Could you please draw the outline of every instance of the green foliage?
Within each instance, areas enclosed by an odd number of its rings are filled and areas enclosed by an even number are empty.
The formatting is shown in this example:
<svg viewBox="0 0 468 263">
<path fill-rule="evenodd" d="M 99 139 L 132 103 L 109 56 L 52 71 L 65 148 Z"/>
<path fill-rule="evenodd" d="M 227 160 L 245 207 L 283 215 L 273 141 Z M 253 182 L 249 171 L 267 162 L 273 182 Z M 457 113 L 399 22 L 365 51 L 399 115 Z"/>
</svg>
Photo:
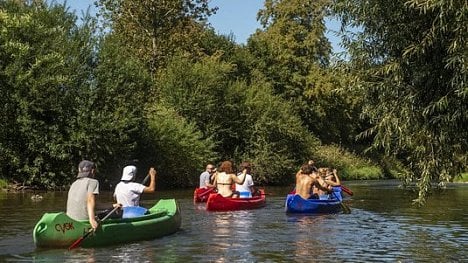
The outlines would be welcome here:
<svg viewBox="0 0 468 263">
<path fill-rule="evenodd" d="M 347 86 L 350 81 L 350 77 L 338 67 L 333 69 L 323 69 L 313 65 L 307 76 L 307 84 L 304 90 L 304 99 L 308 106 L 301 110 L 304 121 L 307 125 L 309 130 L 319 138 L 324 144 L 335 143 L 339 143 L 343 146 L 347 146 L 353 149 L 356 142 L 356 137 L 364 127 L 368 127 L 366 122 L 360 120 L 359 116 L 364 103 L 359 94 L 348 92 Z M 365 141 L 359 142 L 365 144 Z"/>
<path fill-rule="evenodd" d="M 397 156 L 408 166 L 410 171 L 406 177 L 407 182 L 416 181 L 419 188 L 418 203 L 422 204 L 433 185 L 441 186 L 466 168 L 468 130 L 466 124 L 468 120 L 467 85 L 467 68 L 466 59 L 468 24 L 461 21 L 468 21 L 468 5 L 462 1 L 444 1 L 440 0 L 416 1 L 367 1 L 335 0 L 335 9 L 344 21 L 344 26 L 359 26 L 363 29 L 357 33 L 355 38 L 348 38 L 347 44 L 351 59 L 350 70 L 356 77 L 353 88 L 364 94 L 366 103 L 363 112 L 373 126 L 362 135 L 373 137 L 374 147 L 384 148 L 387 153 Z"/>
<path fill-rule="evenodd" d="M 150 76 L 141 63 L 133 57 L 129 53 L 118 37 L 108 34 L 100 43 L 95 66 L 93 72 L 93 82 L 80 87 L 80 104 L 77 109 L 79 113 L 76 117 L 77 122 L 73 132 L 74 145 L 80 146 L 79 155 L 93 160 L 99 164 L 99 168 L 103 171 L 115 171 L 109 174 L 120 174 L 119 166 L 126 161 L 137 158 L 134 153 L 140 139 L 144 134 L 146 123 L 144 110 L 148 102 L 148 97 L 152 88 Z"/>
<path fill-rule="evenodd" d="M 264 30 L 256 32 L 248 41 L 248 48 L 255 58 L 254 63 L 254 68 L 262 73 L 273 86 L 275 93 L 291 101 L 294 108 L 300 115 L 303 122 L 313 134 L 326 143 L 338 142 L 348 145 L 353 143 L 360 127 L 360 122 L 356 121 L 361 110 L 357 98 L 350 93 L 341 91 L 346 84 L 347 78 L 346 74 L 328 69 L 331 50 L 331 46 L 325 35 L 326 27 L 324 22 L 330 1 L 308 1 L 298 0 L 290 1 L 268 0 L 258 16 Z"/>
<path fill-rule="evenodd" d="M 8 186 L 8 181 L 4 179 L 0 178 L 0 189 L 6 189 Z"/>
<path fill-rule="evenodd" d="M 324 34 L 326 29 L 324 22 L 325 10 L 328 1 L 296 0 L 291 1 L 267 0 L 263 9 L 259 11 L 258 17 L 260 22 L 265 29 L 257 32 L 248 40 L 249 51 L 257 58 L 255 67 L 263 73 L 273 85 L 275 92 L 287 99 L 296 101 L 294 105 L 296 109 L 306 108 L 306 104 L 302 100 L 303 92 L 306 87 L 306 77 L 313 66 L 326 66 L 331 52 L 331 46 Z"/>
<path fill-rule="evenodd" d="M 159 105 L 154 105 L 148 112 L 148 132 L 146 138 L 147 145 L 143 147 L 144 153 L 143 162 L 155 165 L 158 172 L 158 185 L 173 187 L 184 187 L 196 185 L 198 183 L 200 171 L 203 170 L 205 164 L 210 161 L 214 161 L 216 157 L 216 152 L 214 151 L 216 144 L 209 138 L 204 138 L 202 134 L 195 125 L 170 108 Z"/>
<path fill-rule="evenodd" d="M 254 64 L 254 57 L 249 51 L 249 49 L 243 46 L 240 46 L 234 42 L 232 35 L 226 36 L 222 36 L 216 35 L 213 29 L 207 29 L 200 43 L 205 55 L 216 57 L 221 61 L 232 64 L 232 69 L 230 72 L 230 76 L 234 79 L 240 79 L 249 82 L 251 77 L 251 72 Z"/>
<path fill-rule="evenodd" d="M 260 183 L 277 184 L 290 181 L 291 175 L 297 171 L 297 167 L 314 152 L 315 148 L 318 144 L 318 140 L 304 129 L 300 118 L 294 114 L 294 110 L 290 104 L 279 96 L 273 95 L 273 91 L 270 85 L 258 78 L 252 86 L 246 86 L 242 83 L 236 83 L 234 86 L 238 93 L 243 94 L 244 98 L 241 102 L 245 120 L 242 124 L 242 129 L 245 137 L 244 140 L 241 158 L 243 160 L 250 160 L 255 166 L 255 180 Z"/>
<path fill-rule="evenodd" d="M 228 77 L 232 69 L 231 65 L 221 62 L 215 57 L 208 57 L 197 63 L 191 63 L 188 59 L 181 57 L 175 57 L 168 66 L 166 70 L 160 73 L 157 83 L 159 97 L 162 104 L 171 106 L 183 117 L 195 123 L 202 133 L 204 138 L 213 138 L 213 140 L 218 142 L 217 152 L 226 152 L 230 156 L 223 156 L 220 158 L 231 158 L 234 148 L 238 141 L 238 134 L 229 128 L 236 126 L 238 120 L 234 117 L 239 114 L 239 108 L 228 87 Z"/>
<path fill-rule="evenodd" d="M 2 1 L 0 11 L 0 76 L 1 86 L 0 103 L 2 107 L 0 135 L 0 156 L 1 172 L 22 183 L 44 185 L 54 188 L 59 183 L 67 180 L 73 150 L 70 142 L 72 135 L 72 116 L 76 116 L 76 106 L 81 102 L 76 100 L 79 92 L 78 83 L 86 83 L 89 72 L 89 63 L 91 59 L 93 39 L 91 37 L 90 21 L 86 21 L 81 28 L 75 26 L 76 17 L 68 12 L 60 5 L 48 6 L 37 0 L 30 4 L 17 1 Z"/>
<path fill-rule="evenodd" d="M 199 44 L 204 35 L 204 23 L 209 15 L 216 11 L 216 8 L 209 8 L 208 4 L 208 0 L 198 0 L 194 1 L 188 0 L 181 1 L 177 0 L 163 1 L 145 0 L 141 1 L 125 0 L 98 0 L 98 5 L 101 9 L 101 14 L 107 24 L 111 27 L 113 32 L 121 37 L 127 47 L 131 49 L 136 57 L 140 58 L 146 64 L 148 69 L 153 73 L 163 66 L 176 53 L 194 54 L 196 56 L 203 51 L 199 48 Z"/>
<path fill-rule="evenodd" d="M 453 181 L 454 182 L 464 182 L 464 183 L 468 182 L 468 173 L 464 172 L 466 173 L 462 173 L 454 178 Z"/>
<path fill-rule="evenodd" d="M 76 17 L 66 11 L 65 7 L 60 5 L 48 6 L 36 1 L 30 5 L 20 4 L 16 1 L 6 1 L 0 15 L 0 52 L 1 62 L 0 73 L 2 85 L 0 100 L 3 108 L 0 119 L 5 125 L 0 127 L 0 162 L 2 174 L 8 174 L 9 178 L 24 184 L 53 188 L 59 187 L 73 180 L 78 162 L 85 158 L 96 162 L 100 171 L 107 171 L 133 154 L 138 140 L 141 136 L 139 127 L 144 129 L 144 109 L 150 89 L 149 76 L 138 61 L 131 58 L 118 40 L 110 36 L 102 41 L 99 47 L 99 55 L 94 54 L 98 43 L 94 35 L 94 22 L 87 17 L 80 28 L 75 25 Z"/>
<path fill-rule="evenodd" d="M 230 159 L 235 161 L 250 160 L 256 165 L 256 181 L 263 183 L 277 183 L 285 180 L 285 176 L 297 169 L 298 164 L 309 156 L 317 140 L 303 129 L 301 121 L 294 113 L 291 106 L 279 96 L 275 96 L 270 86 L 263 79 L 257 79 L 251 87 L 244 82 L 231 80 L 232 64 L 219 61 L 217 56 L 203 59 L 196 63 L 191 63 L 185 58 L 177 57 L 169 65 L 168 69 L 160 74 L 158 82 L 160 102 L 174 108 L 178 114 L 194 123 L 202 133 L 204 138 L 210 138 L 216 143 L 215 150 L 219 155 L 216 161 Z"/>
<path fill-rule="evenodd" d="M 381 168 L 370 160 L 364 159 L 340 147 L 332 145 L 325 145 L 317 148 L 317 151 L 314 153 L 313 158 L 318 167 L 332 167 L 336 168 L 341 178 L 346 180 L 379 179 L 383 178 L 383 173 Z"/>
</svg>

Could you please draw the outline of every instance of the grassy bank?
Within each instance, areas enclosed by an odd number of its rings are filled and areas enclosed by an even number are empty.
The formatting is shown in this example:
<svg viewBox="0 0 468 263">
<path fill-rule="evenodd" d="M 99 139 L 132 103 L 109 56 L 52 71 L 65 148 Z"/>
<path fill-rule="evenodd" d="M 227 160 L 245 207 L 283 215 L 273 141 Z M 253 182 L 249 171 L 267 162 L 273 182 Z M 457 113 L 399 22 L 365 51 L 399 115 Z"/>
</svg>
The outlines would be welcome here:
<svg viewBox="0 0 468 263">
<path fill-rule="evenodd" d="M 0 178 L 0 189 L 6 189 L 8 186 L 8 181 L 4 179 Z"/>
<path fill-rule="evenodd" d="M 464 183 L 468 182 L 468 172 L 464 173 L 463 172 L 460 176 L 456 176 L 453 181 L 454 182 L 466 182 Z"/>
<path fill-rule="evenodd" d="M 333 167 L 337 169 L 340 177 L 346 180 L 365 180 L 380 179 L 384 178 L 384 174 L 382 168 L 377 164 L 368 159 L 363 158 L 356 155 L 337 146 L 331 145 L 319 146 L 319 149 L 314 157 L 317 167 Z"/>
</svg>

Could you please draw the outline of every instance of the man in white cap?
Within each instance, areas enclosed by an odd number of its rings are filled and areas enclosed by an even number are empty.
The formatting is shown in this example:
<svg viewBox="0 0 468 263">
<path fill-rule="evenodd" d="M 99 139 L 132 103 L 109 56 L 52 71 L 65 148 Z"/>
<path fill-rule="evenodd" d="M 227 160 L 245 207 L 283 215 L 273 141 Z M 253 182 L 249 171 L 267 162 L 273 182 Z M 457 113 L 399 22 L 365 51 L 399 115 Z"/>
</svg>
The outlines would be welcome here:
<svg viewBox="0 0 468 263">
<path fill-rule="evenodd" d="M 142 193 L 153 193 L 155 190 L 156 171 L 152 166 L 149 171 L 150 181 L 149 187 L 144 185 L 133 181 L 136 177 L 137 169 L 134 165 L 130 165 L 123 168 L 121 180 L 117 185 L 114 192 L 114 196 L 118 204 L 119 202 L 123 207 L 134 206 L 139 206 L 140 197 Z"/>
<path fill-rule="evenodd" d="M 99 184 L 98 180 L 94 179 L 96 166 L 92 161 L 84 160 L 79 163 L 77 179 L 71 186 L 68 193 L 67 204 L 67 215 L 76 220 L 84 220 L 89 219 L 92 228 L 95 229 L 99 226 L 95 218 L 95 195 L 99 194 Z"/>
</svg>

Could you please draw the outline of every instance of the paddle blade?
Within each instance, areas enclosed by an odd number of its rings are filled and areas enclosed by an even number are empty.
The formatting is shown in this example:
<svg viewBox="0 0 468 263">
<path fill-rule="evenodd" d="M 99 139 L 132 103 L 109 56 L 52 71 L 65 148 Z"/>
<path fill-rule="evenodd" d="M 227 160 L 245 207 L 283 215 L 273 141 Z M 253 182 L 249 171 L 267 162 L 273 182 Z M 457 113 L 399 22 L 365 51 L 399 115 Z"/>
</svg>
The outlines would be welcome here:
<svg viewBox="0 0 468 263">
<path fill-rule="evenodd" d="M 345 186 L 341 185 L 341 187 L 342 191 L 346 193 L 351 196 L 353 196 L 354 193 L 348 188 Z"/>
<path fill-rule="evenodd" d="M 351 209 L 345 204 L 343 202 L 339 203 L 341 204 L 343 211 L 344 214 L 349 214 L 351 213 Z"/>
<path fill-rule="evenodd" d="M 72 244 L 68 249 L 69 250 L 71 250 L 79 246 L 84 239 L 86 237 L 84 236 L 82 237 L 81 237 Z"/>
<path fill-rule="evenodd" d="M 68 249 L 70 250 L 79 246 L 83 240 L 89 236 L 90 234 L 94 232 L 94 229 L 91 228 L 85 235 L 81 237 L 72 244 Z M 116 207 L 114 207 L 105 217 L 101 219 L 101 222 L 105 220 L 111 215 L 118 209 L 121 208 L 118 206 Z"/>
<path fill-rule="evenodd" d="M 343 213 L 348 214 L 352 213 L 351 212 L 351 210 L 345 203 L 344 205 L 343 201 L 340 201 L 340 204 L 343 211 Z M 338 198 L 337 194 L 335 193 L 337 192 L 332 192 L 332 193 L 336 199 L 341 200 L 341 198 Z"/>
<path fill-rule="evenodd" d="M 74 242 L 68 249 L 69 250 L 73 249 L 79 246 L 80 246 L 80 245 L 84 239 L 88 237 L 90 234 L 94 232 L 93 228 L 92 230 L 91 228 L 87 233 Z"/>
</svg>

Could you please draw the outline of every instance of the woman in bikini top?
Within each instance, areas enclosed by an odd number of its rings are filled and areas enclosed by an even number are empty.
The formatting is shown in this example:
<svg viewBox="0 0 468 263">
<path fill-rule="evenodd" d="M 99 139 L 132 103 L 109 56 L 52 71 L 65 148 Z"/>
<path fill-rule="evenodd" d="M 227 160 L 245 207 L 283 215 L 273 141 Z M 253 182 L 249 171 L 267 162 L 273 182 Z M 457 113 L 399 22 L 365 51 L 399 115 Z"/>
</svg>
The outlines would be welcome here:
<svg viewBox="0 0 468 263">
<path fill-rule="evenodd" d="M 241 176 L 237 177 L 234 172 L 232 168 L 232 162 L 228 161 L 223 161 L 220 166 L 217 173 L 215 175 L 214 185 L 215 185 L 217 189 L 219 194 L 220 194 L 224 197 L 237 197 L 240 195 L 237 193 L 232 191 L 231 185 L 234 183 L 242 184 L 244 182 L 246 174 L 246 169 L 243 170 Z"/>
</svg>

